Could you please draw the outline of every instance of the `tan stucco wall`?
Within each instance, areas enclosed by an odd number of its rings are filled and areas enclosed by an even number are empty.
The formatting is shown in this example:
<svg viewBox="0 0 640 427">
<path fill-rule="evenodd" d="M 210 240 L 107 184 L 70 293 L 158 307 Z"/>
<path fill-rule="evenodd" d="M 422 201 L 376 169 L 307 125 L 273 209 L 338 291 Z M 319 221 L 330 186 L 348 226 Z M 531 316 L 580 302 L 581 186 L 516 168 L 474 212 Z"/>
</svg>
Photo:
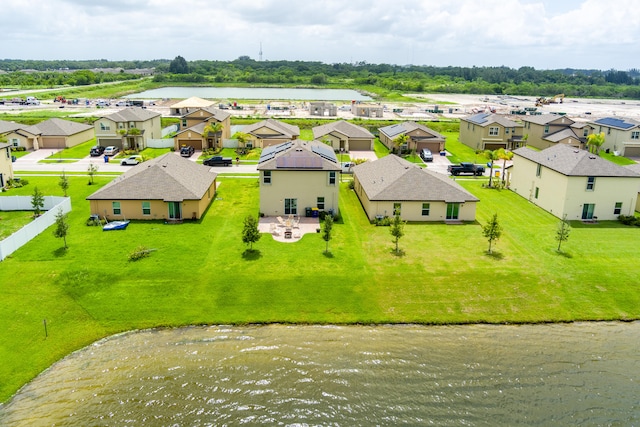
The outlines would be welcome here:
<svg viewBox="0 0 640 427">
<path fill-rule="evenodd" d="M 13 144 L 13 140 L 17 139 L 19 146 L 24 147 L 28 150 L 34 149 L 34 142 L 38 138 L 34 135 L 21 131 L 24 135 L 19 134 L 14 132 L 9 133 L 4 136 L 6 138 L 7 142 Z"/>
<path fill-rule="evenodd" d="M 608 177 L 596 177 L 595 187 L 593 191 L 586 191 L 587 177 L 569 177 L 547 168 L 542 168 L 540 177 L 536 176 L 537 163 L 514 155 L 510 189 L 518 194 L 557 217 L 561 218 L 566 214 L 568 220 L 580 220 L 582 216 L 582 210 L 585 203 L 595 203 L 594 215 L 600 220 L 614 220 L 618 218 L 614 212 L 615 202 L 622 202 L 622 214 L 631 215 L 635 209 L 640 179 Z M 535 198 L 535 187 L 539 187 L 538 198 Z"/>
<path fill-rule="evenodd" d="M 9 179 L 13 179 L 13 172 L 10 147 L 0 149 L 0 174 L 2 174 L 5 186 Z"/>
<path fill-rule="evenodd" d="M 268 216 L 284 215 L 284 198 L 297 198 L 298 215 L 304 216 L 306 207 L 316 207 L 318 197 L 325 197 L 325 211 L 332 209 L 334 213 L 338 213 L 339 199 L 339 189 L 340 173 L 336 171 L 336 185 L 328 185 L 328 171 L 272 171 L 271 185 L 263 184 L 263 171 L 260 171 L 260 212 Z"/>
<path fill-rule="evenodd" d="M 522 127 L 509 128 L 509 133 L 506 132 L 505 126 L 497 123 L 493 123 L 483 127 L 467 121 L 461 121 L 460 126 L 459 141 L 464 144 L 475 150 L 484 150 L 487 144 L 498 144 L 507 147 L 509 143 L 509 140 L 515 136 L 522 136 Z M 498 127 L 498 135 L 489 135 L 490 128 Z"/>
</svg>

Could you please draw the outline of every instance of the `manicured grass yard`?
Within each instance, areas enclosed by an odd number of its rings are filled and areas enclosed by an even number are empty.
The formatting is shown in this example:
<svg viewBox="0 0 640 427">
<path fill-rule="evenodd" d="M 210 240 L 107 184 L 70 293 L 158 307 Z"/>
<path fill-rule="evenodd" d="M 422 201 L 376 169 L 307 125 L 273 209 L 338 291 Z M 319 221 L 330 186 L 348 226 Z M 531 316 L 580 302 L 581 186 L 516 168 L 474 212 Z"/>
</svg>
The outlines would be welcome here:
<svg viewBox="0 0 640 427">
<path fill-rule="evenodd" d="M 33 212 L 29 211 L 0 211 L 0 240 L 4 239 L 10 236 L 10 235 L 29 223 L 33 221 Z"/>
<path fill-rule="evenodd" d="M 90 212 L 85 197 L 109 181 L 109 177 L 96 177 L 96 185 L 86 186 L 86 178 L 70 176 L 73 210 L 70 215 L 69 250 L 62 250 L 62 241 L 53 237 L 51 228 L 0 264 L 0 290 L 3 302 L 0 306 L 0 401 L 4 401 L 23 384 L 67 354 L 102 337 L 130 329 L 196 324 L 285 322 L 306 323 L 423 323 L 431 324 L 480 322 L 507 323 L 640 318 L 640 292 L 637 287 L 638 275 L 632 261 L 639 258 L 640 228 L 605 222 L 593 225 L 575 224 L 568 242 L 563 243 L 564 254 L 557 254 L 554 236 L 558 220 L 508 190 L 483 189 L 479 180 L 458 180 L 481 199 L 477 214 L 478 223 L 461 225 L 429 224 L 407 224 L 399 245 L 404 255 L 394 256 L 389 228 L 370 226 L 355 195 L 344 183 L 341 192 L 341 220 L 335 223 L 330 255 L 324 255 L 325 243 L 319 234 L 307 234 L 298 243 L 278 243 L 267 234 L 254 246 L 258 252 L 246 255 L 241 239 L 243 217 L 258 213 L 258 180 L 221 178 L 218 195 L 202 221 L 169 226 L 159 222 L 133 222 L 126 231 L 103 232 L 100 228 L 83 225 Z M 496 211 L 504 232 L 492 256 L 485 255 L 488 245 L 481 232 L 482 225 Z M 60 195 L 57 177 L 30 177 L 30 185 L 4 194 L 9 195 L 30 195 L 36 185 L 46 194 Z M 155 249 L 149 258 L 129 263 L 127 255 L 140 245 Z M 47 319 L 49 337 L 45 339 L 43 319 Z"/>
</svg>

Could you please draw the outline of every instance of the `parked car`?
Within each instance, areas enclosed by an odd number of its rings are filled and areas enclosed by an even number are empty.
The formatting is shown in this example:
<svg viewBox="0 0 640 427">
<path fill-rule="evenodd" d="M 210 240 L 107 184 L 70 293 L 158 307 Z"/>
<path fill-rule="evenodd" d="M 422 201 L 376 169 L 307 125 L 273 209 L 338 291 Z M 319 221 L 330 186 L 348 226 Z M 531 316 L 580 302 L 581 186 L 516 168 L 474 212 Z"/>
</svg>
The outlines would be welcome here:
<svg viewBox="0 0 640 427">
<path fill-rule="evenodd" d="M 90 150 L 90 156 L 95 157 L 101 156 L 104 152 L 105 151 L 105 147 L 97 145 L 97 146 L 92 147 Z"/>
<path fill-rule="evenodd" d="M 472 163 L 468 162 L 463 162 L 458 165 L 448 165 L 448 172 L 452 175 L 457 176 L 463 174 L 470 174 L 480 176 L 484 174 L 485 170 L 484 166 L 480 165 L 476 165 Z"/>
<path fill-rule="evenodd" d="M 188 145 L 184 145 L 186 146 L 181 147 L 180 151 L 180 155 L 183 157 L 190 157 L 194 154 L 195 150 L 194 147 Z"/>
<path fill-rule="evenodd" d="M 431 162 L 433 161 L 433 157 L 432 153 L 428 148 L 427 150 L 426 148 L 421 150 L 420 155 L 423 161 L 427 162 Z"/>
<path fill-rule="evenodd" d="M 142 157 L 139 155 L 131 155 L 121 161 L 121 165 L 135 165 L 139 164 L 142 160 Z"/>
<path fill-rule="evenodd" d="M 119 151 L 119 148 L 115 146 L 109 146 L 105 148 L 103 154 L 108 156 L 112 156 L 116 155 Z"/>
<path fill-rule="evenodd" d="M 214 156 L 203 161 L 203 164 L 207 166 L 231 166 L 232 164 L 232 158 L 230 157 Z"/>
</svg>

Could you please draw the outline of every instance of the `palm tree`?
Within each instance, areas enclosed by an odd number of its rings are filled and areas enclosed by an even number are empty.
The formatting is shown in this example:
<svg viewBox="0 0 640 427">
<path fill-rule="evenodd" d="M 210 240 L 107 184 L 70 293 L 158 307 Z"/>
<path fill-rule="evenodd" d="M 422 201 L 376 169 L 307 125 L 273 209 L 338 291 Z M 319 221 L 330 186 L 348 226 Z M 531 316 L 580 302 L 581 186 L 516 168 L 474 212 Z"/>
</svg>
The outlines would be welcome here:
<svg viewBox="0 0 640 427">
<path fill-rule="evenodd" d="M 591 152 L 595 154 L 599 154 L 600 147 L 602 146 L 605 141 L 605 136 L 604 132 L 601 132 L 597 134 L 591 134 L 587 136 L 587 144 L 589 148 L 589 152 Z"/>
<path fill-rule="evenodd" d="M 494 161 L 499 159 L 498 154 L 498 150 L 485 150 L 484 154 L 490 162 L 489 169 L 490 167 L 489 174 L 490 178 L 489 183 L 489 187 L 492 187 L 493 167 Z"/>
<path fill-rule="evenodd" d="M 510 151 L 502 148 L 498 150 L 498 158 L 503 160 L 502 175 L 502 182 L 504 185 L 505 179 L 506 161 L 513 159 L 514 153 Z"/>
<path fill-rule="evenodd" d="M 394 144 L 394 146 L 398 148 L 398 154 L 401 154 L 401 147 L 409 141 L 409 137 L 404 133 L 402 133 L 393 140 Z"/>
<path fill-rule="evenodd" d="M 214 138 L 214 148 L 218 148 L 218 142 L 224 128 L 222 124 L 218 122 L 211 121 L 204 127 L 202 135 L 204 139 L 208 139 L 212 134 Z"/>
<path fill-rule="evenodd" d="M 235 133 L 231 138 L 236 139 L 241 146 L 241 148 L 245 148 L 246 143 L 251 140 L 251 136 L 248 134 L 240 131 Z"/>
</svg>

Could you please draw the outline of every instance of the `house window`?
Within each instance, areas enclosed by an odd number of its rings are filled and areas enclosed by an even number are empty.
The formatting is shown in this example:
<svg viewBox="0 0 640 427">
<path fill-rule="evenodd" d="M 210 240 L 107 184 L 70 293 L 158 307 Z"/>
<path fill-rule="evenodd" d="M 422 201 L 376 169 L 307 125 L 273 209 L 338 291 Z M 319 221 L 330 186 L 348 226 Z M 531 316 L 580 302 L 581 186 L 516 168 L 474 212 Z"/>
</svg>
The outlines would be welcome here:
<svg viewBox="0 0 640 427">
<path fill-rule="evenodd" d="M 271 184 L 271 171 L 264 171 L 263 178 L 263 184 Z"/>
<path fill-rule="evenodd" d="M 632 131 L 631 134 L 631 139 L 635 139 L 636 140 L 640 139 L 640 131 Z"/>
<path fill-rule="evenodd" d="M 550 129 L 549 125 L 546 125 L 544 128 L 544 134 L 548 134 Z"/>
<path fill-rule="evenodd" d="M 142 214 L 145 215 L 150 215 L 151 213 L 151 206 L 149 201 L 143 201 L 142 204 Z"/>
<path fill-rule="evenodd" d="M 252 142 L 246 142 L 245 147 L 250 149 L 254 147 L 253 146 Z"/>
<path fill-rule="evenodd" d="M 113 214 L 116 215 L 121 215 L 121 207 L 120 202 L 114 202 L 116 201 L 112 202 L 112 206 Z"/>
<path fill-rule="evenodd" d="M 586 189 L 588 191 L 593 191 L 595 186 L 595 177 L 591 176 L 587 178 L 587 182 Z"/>
<path fill-rule="evenodd" d="M 11 141 L 12 146 L 14 147 L 18 147 L 20 145 L 19 143 L 19 139 L 15 138 L 14 137 Z"/>
<path fill-rule="evenodd" d="M 401 203 L 394 203 L 393 208 L 393 214 L 394 216 L 399 215 L 397 216 L 401 215 Z"/>
<path fill-rule="evenodd" d="M 336 172 L 334 171 L 330 171 L 329 174 L 329 185 L 336 185 Z"/>
<path fill-rule="evenodd" d="M 448 203 L 447 206 L 446 219 L 449 220 L 454 220 L 458 219 L 460 203 Z"/>
<path fill-rule="evenodd" d="M 297 215 L 297 199 L 293 198 L 285 198 L 284 201 L 284 213 L 287 215 Z"/>
<path fill-rule="evenodd" d="M 102 131 L 106 131 L 110 130 L 110 126 L 107 124 L 105 124 L 101 122 L 100 125 L 101 132 Z"/>
<path fill-rule="evenodd" d="M 489 136 L 498 136 L 499 134 L 499 128 L 497 127 L 490 127 L 489 130 Z"/>
<path fill-rule="evenodd" d="M 537 164 L 536 175 L 538 177 L 542 176 L 541 175 L 541 172 L 542 168 L 541 164 Z"/>
<path fill-rule="evenodd" d="M 317 197 L 317 200 L 316 207 L 321 211 L 325 209 L 325 202 L 324 197 Z"/>
<path fill-rule="evenodd" d="M 129 128 L 133 128 L 135 127 L 135 123 L 133 122 L 129 122 Z"/>
<path fill-rule="evenodd" d="M 430 212 L 430 203 L 423 203 L 422 206 L 422 216 L 429 216 Z"/>
<path fill-rule="evenodd" d="M 588 128 L 585 128 L 583 131 L 583 136 L 586 137 L 588 136 Z"/>
<path fill-rule="evenodd" d="M 534 196 L 535 199 L 538 199 L 539 193 L 539 187 L 535 187 L 535 191 Z"/>
<path fill-rule="evenodd" d="M 510 128 L 505 128 L 505 133 L 507 136 L 510 132 Z"/>
<path fill-rule="evenodd" d="M 182 121 L 182 127 L 185 127 L 186 129 L 187 125 L 187 121 L 188 120 L 184 119 Z"/>
<path fill-rule="evenodd" d="M 620 215 L 621 213 L 622 206 L 622 202 L 616 202 L 615 204 L 614 211 L 614 215 Z"/>
<path fill-rule="evenodd" d="M 594 216 L 595 204 L 584 204 L 583 206 L 582 219 L 585 220 L 592 220 Z"/>
</svg>

